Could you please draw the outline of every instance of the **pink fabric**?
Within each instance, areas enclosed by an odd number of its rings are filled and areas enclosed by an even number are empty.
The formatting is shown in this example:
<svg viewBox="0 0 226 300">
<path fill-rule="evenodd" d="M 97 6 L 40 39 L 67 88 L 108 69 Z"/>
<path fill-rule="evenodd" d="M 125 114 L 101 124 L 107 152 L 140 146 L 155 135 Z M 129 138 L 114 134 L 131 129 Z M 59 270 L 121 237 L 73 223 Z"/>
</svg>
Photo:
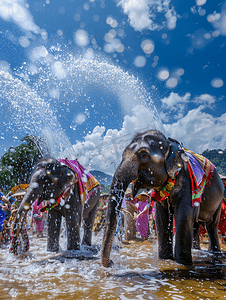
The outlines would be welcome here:
<svg viewBox="0 0 226 300">
<path fill-rule="evenodd" d="M 38 198 L 34 203 L 32 207 L 33 215 L 36 214 L 40 215 L 40 214 L 42 215 L 41 209 L 44 205 L 42 201 L 41 204 L 38 206 L 37 207 Z M 37 221 L 34 220 L 36 224 L 36 231 L 43 232 L 44 224 L 43 225 L 43 221 L 42 219 Z"/>
<path fill-rule="evenodd" d="M 147 210 L 147 212 L 138 217 L 136 223 L 137 228 L 137 232 L 139 232 L 142 237 L 147 237 L 147 232 L 149 217 L 149 210 Z M 138 214 L 143 211 L 146 206 L 148 205 L 148 201 L 142 202 L 144 201 L 139 201 L 137 207 L 138 205 L 138 210 L 137 214 Z"/>
<path fill-rule="evenodd" d="M 79 191 L 82 203 L 88 199 L 90 198 L 89 192 L 95 187 L 100 184 L 98 182 L 93 175 L 86 171 L 84 167 L 82 165 L 81 166 L 77 160 L 59 159 L 61 160 L 59 161 L 68 166 L 76 172 L 78 180 Z"/>
</svg>

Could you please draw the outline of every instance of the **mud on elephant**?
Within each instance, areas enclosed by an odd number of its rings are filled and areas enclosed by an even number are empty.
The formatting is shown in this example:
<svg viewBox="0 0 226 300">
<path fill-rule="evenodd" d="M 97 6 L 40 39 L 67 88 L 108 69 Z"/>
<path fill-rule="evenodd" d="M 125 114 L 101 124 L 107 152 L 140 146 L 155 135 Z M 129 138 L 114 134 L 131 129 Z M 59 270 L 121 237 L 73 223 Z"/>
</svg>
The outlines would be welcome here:
<svg viewBox="0 0 226 300">
<path fill-rule="evenodd" d="M 62 216 L 64 216 L 66 221 L 67 235 L 67 250 L 78 250 L 80 247 L 80 230 L 82 219 L 83 218 L 84 235 L 83 236 L 82 244 L 91 246 L 92 230 L 96 212 L 99 203 L 100 189 L 99 184 L 93 176 L 93 188 L 89 189 L 89 195 L 83 205 L 82 203 L 77 175 L 73 169 L 53 158 L 46 158 L 48 159 L 43 159 L 37 164 L 30 181 L 29 187 L 19 208 L 16 220 L 13 226 L 13 235 L 11 251 L 17 255 L 20 241 L 19 238 L 20 233 L 24 231 L 24 225 L 27 213 L 34 201 L 38 198 L 38 205 L 44 200 L 48 200 L 49 204 L 46 208 L 48 211 L 48 227 L 47 250 L 55 252 L 59 250 L 59 240 Z M 27 251 L 29 248 L 29 243 L 28 239 L 23 241 L 23 251 Z"/>
<path fill-rule="evenodd" d="M 191 253 L 193 232 L 193 227 L 200 221 L 205 223 L 209 238 L 209 251 L 220 251 L 220 247 L 218 237 L 218 226 L 223 196 L 223 184 L 215 168 L 208 160 L 201 156 L 198 157 L 195 164 L 194 155 L 185 149 L 175 140 L 166 137 L 160 132 L 156 130 L 150 130 L 137 135 L 124 151 L 121 162 L 116 171 L 113 178 L 108 205 L 105 228 L 101 250 L 101 258 L 103 266 L 107 267 L 111 266 L 110 256 L 111 248 L 117 223 L 117 219 L 121 206 L 125 190 L 131 181 L 133 181 L 133 196 L 135 196 L 139 189 L 152 188 L 154 192 L 152 198 L 156 201 L 155 205 L 156 211 L 156 224 L 158 243 L 158 253 L 160 258 L 165 259 L 174 259 L 179 263 L 186 265 L 192 264 L 192 257 Z M 174 215 L 176 227 L 175 247 L 173 252 L 173 217 Z M 193 161 L 198 169 L 198 174 L 194 174 L 191 169 Z M 204 169 L 200 167 L 203 163 Z"/>
</svg>

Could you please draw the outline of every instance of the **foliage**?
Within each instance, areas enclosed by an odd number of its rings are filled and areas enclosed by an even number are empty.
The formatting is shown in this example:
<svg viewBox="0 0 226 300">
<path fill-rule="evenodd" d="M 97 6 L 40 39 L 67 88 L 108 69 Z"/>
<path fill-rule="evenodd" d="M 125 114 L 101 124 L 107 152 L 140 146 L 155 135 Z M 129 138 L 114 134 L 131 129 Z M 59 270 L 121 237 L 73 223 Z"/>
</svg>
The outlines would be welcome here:
<svg viewBox="0 0 226 300">
<path fill-rule="evenodd" d="M 104 186 L 106 185 L 102 184 L 101 185 L 101 192 L 102 194 L 107 193 L 111 192 L 110 191 L 110 189 L 111 185 Z"/>
<path fill-rule="evenodd" d="M 205 157 L 211 161 L 215 166 L 219 174 L 224 175 L 226 175 L 226 149 L 224 150 L 218 149 L 214 149 L 216 150 L 206 150 L 201 154 Z"/>
<path fill-rule="evenodd" d="M 12 147 L 1 157 L 0 162 L 0 186 L 4 192 L 7 192 L 14 186 L 21 183 L 28 183 L 30 175 L 37 160 L 37 159 L 41 157 L 38 149 L 31 139 L 30 141 L 29 135 L 21 140 L 25 142 L 14 148 Z"/>
</svg>

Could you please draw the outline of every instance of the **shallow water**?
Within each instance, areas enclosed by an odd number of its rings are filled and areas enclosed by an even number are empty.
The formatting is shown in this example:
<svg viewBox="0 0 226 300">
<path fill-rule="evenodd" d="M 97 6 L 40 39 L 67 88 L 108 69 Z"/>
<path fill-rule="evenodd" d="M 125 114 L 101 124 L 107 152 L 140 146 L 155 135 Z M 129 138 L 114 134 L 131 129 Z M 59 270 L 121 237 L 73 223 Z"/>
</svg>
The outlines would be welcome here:
<svg viewBox="0 0 226 300">
<path fill-rule="evenodd" d="M 170 260 L 164 261 L 157 258 L 157 240 L 153 237 L 151 241 L 136 241 L 119 243 L 116 239 L 110 258 L 114 261 L 114 266 L 107 269 L 101 266 L 99 249 L 102 239 L 101 234 L 93 237 L 93 242 L 96 246 L 91 249 L 85 249 L 69 253 L 63 250 L 66 244 L 65 238 L 61 236 L 61 244 L 62 250 L 61 254 L 54 254 L 46 251 L 46 238 L 37 238 L 30 234 L 30 250 L 33 256 L 32 258 L 19 258 L 9 254 L 8 247 L 0 250 L 0 299 L 93 299 L 174 299 L 226 299 L 226 245 L 222 245 L 223 254 L 217 257 L 206 251 L 208 245 L 202 243 L 200 252 L 196 250 L 192 251 L 194 263 L 192 267 L 185 267 Z"/>
</svg>

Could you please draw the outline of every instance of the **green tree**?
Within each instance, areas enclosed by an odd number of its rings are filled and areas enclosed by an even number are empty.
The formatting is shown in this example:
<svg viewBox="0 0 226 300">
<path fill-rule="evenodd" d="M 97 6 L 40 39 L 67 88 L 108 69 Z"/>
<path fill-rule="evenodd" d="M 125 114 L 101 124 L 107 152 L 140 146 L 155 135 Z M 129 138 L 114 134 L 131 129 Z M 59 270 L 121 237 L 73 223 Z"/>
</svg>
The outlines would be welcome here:
<svg viewBox="0 0 226 300">
<path fill-rule="evenodd" d="M 226 150 L 216 149 L 212 150 L 206 150 L 201 154 L 205 157 L 211 161 L 215 166 L 219 174 L 224 175 L 226 175 Z"/>
<path fill-rule="evenodd" d="M 28 183 L 31 173 L 35 164 L 37 160 L 41 157 L 40 152 L 35 143 L 31 140 L 29 136 L 27 136 L 22 139 L 22 144 L 14 148 L 12 147 L 1 157 L 0 162 L 0 185 L 3 190 L 7 192 L 14 186 L 18 184 L 24 183 Z"/>
<path fill-rule="evenodd" d="M 101 190 L 102 194 L 105 193 L 110 193 L 110 189 L 111 185 L 104 186 L 106 185 L 102 184 L 101 185 Z"/>
</svg>

